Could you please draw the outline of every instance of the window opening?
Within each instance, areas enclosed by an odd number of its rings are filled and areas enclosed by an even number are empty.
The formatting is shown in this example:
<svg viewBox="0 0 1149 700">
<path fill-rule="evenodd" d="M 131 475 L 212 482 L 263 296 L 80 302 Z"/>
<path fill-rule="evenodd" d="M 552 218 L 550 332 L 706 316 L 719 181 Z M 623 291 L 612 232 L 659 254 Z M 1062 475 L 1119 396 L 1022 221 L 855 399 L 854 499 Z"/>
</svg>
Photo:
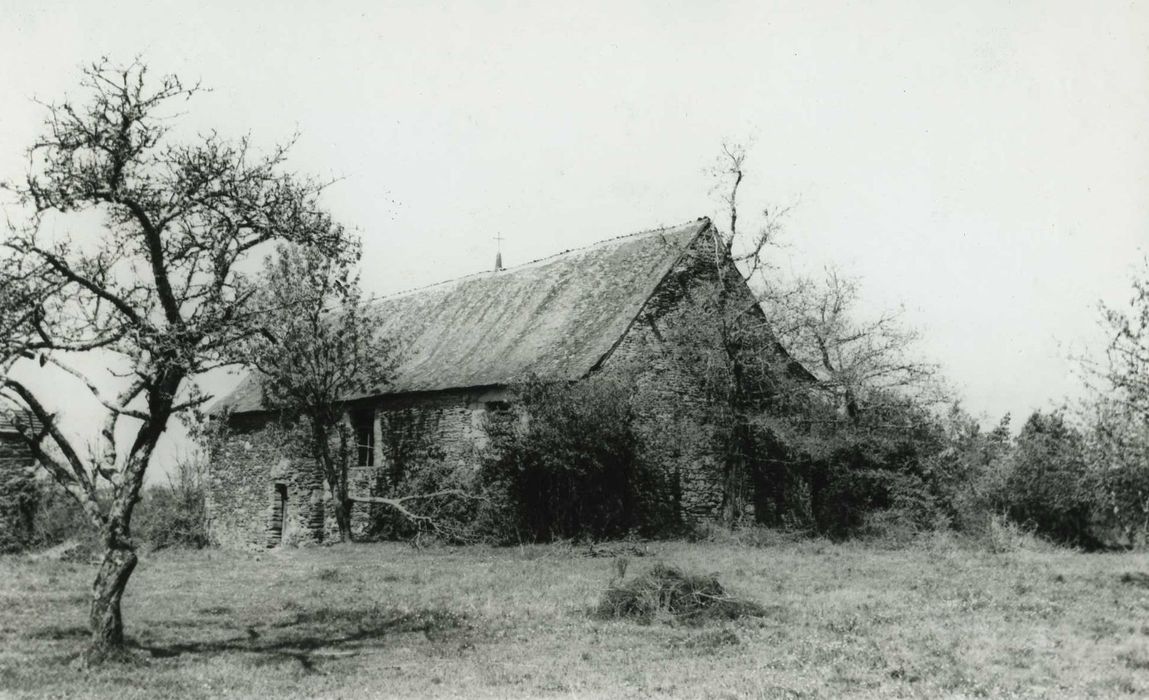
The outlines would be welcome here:
<svg viewBox="0 0 1149 700">
<path fill-rule="evenodd" d="M 374 412 L 370 410 L 352 411 L 351 419 L 356 445 L 356 465 L 360 467 L 373 467 L 375 462 L 374 425 Z"/>
</svg>

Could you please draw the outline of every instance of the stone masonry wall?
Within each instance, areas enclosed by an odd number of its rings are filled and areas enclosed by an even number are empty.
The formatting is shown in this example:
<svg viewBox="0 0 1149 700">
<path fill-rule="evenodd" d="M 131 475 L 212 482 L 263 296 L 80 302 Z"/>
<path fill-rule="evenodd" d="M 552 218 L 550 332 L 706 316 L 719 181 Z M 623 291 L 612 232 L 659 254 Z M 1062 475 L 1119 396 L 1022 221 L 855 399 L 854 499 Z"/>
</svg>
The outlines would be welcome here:
<svg viewBox="0 0 1149 700">
<path fill-rule="evenodd" d="M 274 546 L 283 542 L 306 543 L 322 541 L 325 492 L 322 476 L 314 462 L 304 457 L 287 453 L 283 434 L 267 415 L 233 417 L 227 439 L 214 448 L 209 464 L 207 506 L 209 534 L 215 542 L 225 547 L 258 548 Z"/>
<path fill-rule="evenodd" d="M 721 513 L 724 489 L 722 456 L 716 442 L 711 410 L 700 379 L 685 366 L 670 344 L 676 341 L 675 327 L 685 323 L 693 323 L 692 314 L 714 280 L 714 243 L 704 232 L 673 267 L 603 366 L 602 371 L 629 373 L 635 381 L 637 428 L 644 445 L 645 458 L 662 468 L 671 481 L 681 517 L 688 522 L 699 522 L 717 519 Z"/>
<path fill-rule="evenodd" d="M 282 542 L 303 544 L 320 542 L 338 537 L 328 490 L 317 465 L 301 450 L 292 454 L 271 416 L 247 415 L 233 417 L 228 438 L 214 451 L 210 461 L 208 499 L 209 530 L 214 541 L 227 547 L 268 547 Z M 359 402 L 354 408 L 375 410 L 375 467 L 349 469 L 350 495 L 380 495 L 393 493 L 394 484 L 410 473 L 433 468 L 439 473 L 471 477 L 480 466 L 480 455 L 488 442 L 483 423 L 490 403 L 506 400 L 506 392 L 479 390 L 401 397 L 386 397 L 374 402 Z M 373 505 L 353 504 L 352 525 L 354 534 L 362 534 L 371 519 Z M 277 535 L 279 494 L 277 483 L 286 489 L 286 528 Z"/>
</svg>

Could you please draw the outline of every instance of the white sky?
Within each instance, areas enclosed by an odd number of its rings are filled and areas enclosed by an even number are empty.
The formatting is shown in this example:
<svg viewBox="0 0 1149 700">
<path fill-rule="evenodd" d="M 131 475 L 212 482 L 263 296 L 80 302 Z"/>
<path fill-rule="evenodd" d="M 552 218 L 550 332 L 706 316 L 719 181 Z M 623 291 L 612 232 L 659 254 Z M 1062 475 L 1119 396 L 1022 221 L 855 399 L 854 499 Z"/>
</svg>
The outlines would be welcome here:
<svg viewBox="0 0 1149 700">
<path fill-rule="evenodd" d="M 188 123 L 269 144 L 301 132 L 293 163 L 298 171 L 343 178 L 328 191 L 329 208 L 365 236 L 364 283 L 369 292 L 387 293 L 490 267 L 496 232 L 505 236 L 504 260 L 511 265 L 612 236 L 717 213 L 707 174 L 724 139 L 753 140 L 742 206 L 747 213 L 767 204 L 800 202 L 790 218 L 783 264 L 812 269 L 831 261 L 863 279 L 863 294 L 874 308 L 905 304 L 909 320 L 924 331 L 923 353 L 941 363 L 971 410 L 995 418 L 1010 410 L 1020 422 L 1029 411 L 1078 392 L 1070 354 L 1099 347 L 1096 304 L 1125 300 L 1133 265 L 1149 240 L 1149 2 L 740 2 L 551 3 L 57 2 L 0 1 L 0 179 L 20 176 L 24 149 L 38 133 L 43 111 L 32 99 L 55 100 L 77 85 L 79 64 L 106 55 L 120 62 L 139 54 L 156 70 L 201 80 L 214 91 L 189 104 Z"/>
</svg>

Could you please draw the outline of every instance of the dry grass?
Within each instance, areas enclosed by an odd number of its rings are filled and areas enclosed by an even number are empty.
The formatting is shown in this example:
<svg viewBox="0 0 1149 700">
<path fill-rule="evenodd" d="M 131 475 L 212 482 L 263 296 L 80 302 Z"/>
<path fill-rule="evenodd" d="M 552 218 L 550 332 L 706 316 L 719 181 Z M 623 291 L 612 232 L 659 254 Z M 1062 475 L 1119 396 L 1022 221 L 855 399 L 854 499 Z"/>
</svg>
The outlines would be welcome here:
<svg viewBox="0 0 1149 700">
<path fill-rule="evenodd" d="M 1149 571 L 1149 555 L 1090 554 L 1016 547 L 1000 554 L 966 550 L 943 538 L 898 551 L 811 541 L 771 541 L 760 547 L 742 542 L 649 544 L 652 557 L 695 571 L 717 571 L 728 592 L 762 603 L 762 616 L 684 626 L 596 620 L 586 614 L 617 572 L 613 559 L 591 559 L 569 546 L 413 550 L 403 546 L 352 546 L 244 555 L 217 551 L 156 553 L 143 560 L 123 604 L 139 662 L 81 674 L 70 663 L 84 641 L 85 593 L 94 570 L 85 564 L 0 558 L 0 695 L 124 698 L 254 696 L 579 697 L 1071 697 L 1149 694 L 1149 592 L 1137 574 Z"/>
<path fill-rule="evenodd" d="M 648 623 L 660 618 L 671 623 L 683 622 L 695 625 L 718 620 L 735 620 L 745 617 L 760 617 L 766 614 L 765 609 L 756 603 L 730 594 L 714 574 L 706 575 L 687 573 L 679 568 L 658 563 L 641 575 L 612 582 L 603 593 L 593 613 L 600 619 L 617 619 L 626 618 Z"/>
</svg>

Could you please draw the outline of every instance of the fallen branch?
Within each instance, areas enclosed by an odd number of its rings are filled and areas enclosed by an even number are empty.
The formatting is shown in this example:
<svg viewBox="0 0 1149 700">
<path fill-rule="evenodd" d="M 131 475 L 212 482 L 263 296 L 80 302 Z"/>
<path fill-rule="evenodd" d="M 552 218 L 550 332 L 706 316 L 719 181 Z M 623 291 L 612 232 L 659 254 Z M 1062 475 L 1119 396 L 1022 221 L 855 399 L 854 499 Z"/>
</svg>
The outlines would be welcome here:
<svg viewBox="0 0 1149 700">
<path fill-rule="evenodd" d="M 447 489 L 428 493 L 411 495 L 392 498 L 375 496 L 348 496 L 349 501 L 358 503 L 381 504 L 393 508 L 417 526 L 421 532 L 425 526 L 431 531 L 448 535 L 461 540 L 467 539 L 463 534 L 450 527 L 446 526 L 433 515 L 427 515 L 413 511 L 404 504 L 411 502 L 449 496 L 479 501 L 488 501 L 485 497 L 476 495 L 461 489 Z"/>
</svg>

